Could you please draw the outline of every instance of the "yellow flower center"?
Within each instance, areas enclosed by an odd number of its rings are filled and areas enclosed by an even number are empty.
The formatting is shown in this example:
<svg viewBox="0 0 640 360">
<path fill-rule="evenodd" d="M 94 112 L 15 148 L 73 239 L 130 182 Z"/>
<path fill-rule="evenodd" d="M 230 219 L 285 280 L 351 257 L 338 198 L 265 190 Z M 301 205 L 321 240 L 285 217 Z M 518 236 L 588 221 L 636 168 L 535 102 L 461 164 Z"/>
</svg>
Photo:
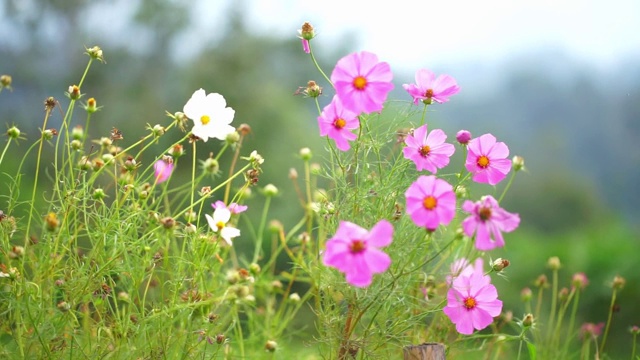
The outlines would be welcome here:
<svg viewBox="0 0 640 360">
<path fill-rule="evenodd" d="M 358 90 L 364 90 L 367 84 L 367 80 L 362 76 L 357 76 L 353 81 L 353 86 Z"/>
<path fill-rule="evenodd" d="M 225 223 L 221 221 L 217 222 L 216 225 L 217 229 L 218 227 L 218 231 L 222 230 L 225 226 Z"/>
<path fill-rule="evenodd" d="M 464 307 L 470 310 L 476 307 L 477 304 L 475 299 L 472 297 L 468 297 L 464 299 L 463 302 Z"/>
<path fill-rule="evenodd" d="M 207 125 L 210 121 L 211 120 L 209 116 L 207 115 L 203 115 L 200 120 L 201 120 L 202 125 Z"/>
<path fill-rule="evenodd" d="M 366 245 L 364 241 L 362 240 L 353 240 L 350 247 L 351 253 L 353 253 L 354 254 L 363 252 L 366 248 Z"/>
<path fill-rule="evenodd" d="M 432 89 L 428 89 L 425 93 L 425 97 L 430 99 L 431 98 L 432 98 L 434 93 Z"/>
<path fill-rule="evenodd" d="M 424 145 L 419 151 L 422 156 L 425 157 L 429 155 L 430 151 L 430 147 L 428 145 Z"/>
<path fill-rule="evenodd" d="M 477 165 L 482 168 L 487 168 L 490 162 L 488 157 L 484 155 L 481 155 L 477 160 Z"/>
<path fill-rule="evenodd" d="M 334 127 L 337 129 L 341 129 L 346 125 L 346 121 L 344 119 L 340 118 L 337 118 L 334 123 Z"/>
<path fill-rule="evenodd" d="M 432 196 L 428 196 L 423 200 L 423 204 L 424 208 L 428 210 L 432 210 L 436 208 L 437 204 L 437 200 L 436 198 Z"/>
</svg>

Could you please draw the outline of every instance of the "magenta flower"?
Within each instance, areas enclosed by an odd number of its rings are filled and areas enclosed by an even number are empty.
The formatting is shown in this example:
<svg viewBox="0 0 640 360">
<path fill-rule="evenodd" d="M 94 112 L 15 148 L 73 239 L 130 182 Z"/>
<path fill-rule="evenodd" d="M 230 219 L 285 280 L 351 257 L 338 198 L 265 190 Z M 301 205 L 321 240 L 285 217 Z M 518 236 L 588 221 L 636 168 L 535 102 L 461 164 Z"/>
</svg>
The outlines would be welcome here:
<svg viewBox="0 0 640 360">
<path fill-rule="evenodd" d="M 414 104 L 418 105 L 418 101 L 422 101 L 426 104 L 431 104 L 434 100 L 438 103 L 443 103 L 449 101 L 449 97 L 459 92 L 459 87 L 454 78 L 448 75 L 440 75 L 436 80 L 435 73 L 425 69 L 421 69 L 417 71 L 415 76 L 416 84 L 404 84 L 403 87 L 414 99 Z"/>
<path fill-rule="evenodd" d="M 303 50 L 305 53 L 309 54 L 310 52 L 310 50 L 309 41 L 305 39 L 301 39 Z"/>
<path fill-rule="evenodd" d="M 495 286 L 491 284 L 491 280 L 488 275 L 484 275 L 481 264 L 482 259 L 479 266 L 474 267 L 470 265 L 457 277 L 453 280 L 453 284 L 447 294 L 447 304 L 442 310 L 456 326 L 456 330 L 460 333 L 466 335 L 472 334 L 476 330 L 482 330 L 488 326 L 493 322 L 493 318 L 499 315 L 502 310 L 502 301 L 498 300 L 498 294 Z M 467 270 L 470 266 L 471 270 Z"/>
<path fill-rule="evenodd" d="M 581 326 L 580 331 L 580 335 L 582 339 L 587 339 L 585 340 L 594 339 L 601 335 L 603 327 L 605 326 L 604 322 L 601 322 L 597 324 L 591 323 L 585 323 Z"/>
<path fill-rule="evenodd" d="M 467 199 L 463 204 L 462 209 L 471 215 L 462 222 L 463 229 L 466 235 L 470 237 L 476 232 L 476 238 L 475 245 L 478 250 L 483 251 L 487 251 L 499 247 L 503 247 L 505 243 L 501 232 L 510 232 L 514 230 L 518 227 L 520 220 L 519 215 L 510 213 L 499 207 L 498 203 L 492 196 L 488 195 L 481 198 L 478 202 L 473 202 Z"/>
<path fill-rule="evenodd" d="M 406 199 L 406 211 L 417 226 L 424 227 L 429 230 L 435 230 L 440 224 L 446 225 L 455 217 L 456 197 L 452 186 L 444 180 L 438 179 L 432 175 L 430 176 L 421 176 L 409 187 L 405 193 Z"/>
<path fill-rule="evenodd" d="M 233 214 L 238 214 L 243 212 L 247 210 L 248 206 L 242 205 L 236 203 L 232 203 L 228 206 L 222 201 L 219 200 L 214 203 L 211 204 L 214 209 L 227 209 Z"/>
<path fill-rule="evenodd" d="M 473 174 L 472 180 L 479 183 L 487 183 L 491 185 L 495 185 L 504 179 L 511 169 L 511 160 L 507 159 L 510 151 L 504 142 L 496 142 L 496 138 L 490 134 L 485 134 L 477 138 L 470 140 L 467 147 L 468 153 L 465 165 L 467 170 Z"/>
<path fill-rule="evenodd" d="M 358 114 L 345 108 L 340 98 L 334 95 L 331 103 L 324 108 L 321 115 L 317 118 L 321 136 L 328 136 L 336 142 L 336 147 L 342 151 L 346 151 L 350 149 L 349 141 L 355 140 L 358 136 L 349 130 L 358 129 L 359 125 Z"/>
<path fill-rule="evenodd" d="M 174 166 L 173 161 L 171 157 L 166 156 L 161 159 L 157 160 L 154 164 L 154 175 L 156 179 L 157 184 L 161 183 L 167 180 L 171 174 L 173 170 Z"/>
<path fill-rule="evenodd" d="M 353 53 L 342 58 L 338 61 L 331 75 L 331 81 L 334 85 L 338 97 L 342 100 L 344 107 L 358 114 L 376 112 L 382 110 L 383 106 L 388 94 L 394 87 L 391 82 L 393 75 L 387 62 L 379 62 L 377 56 L 372 53 L 363 51 L 359 53 Z"/>
<path fill-rule="evenodd" d="M 373 274 L 385 272 L 391 263 L 390 257 L 378 248 L 387 246 L 392 242 L 393 228 L 387 220 L 381 220 L 369 231 L 357 225 L 347 221 L 341 221 L 335 235 L 327 241 L 323 259 L 324 265 L 334 267 L 346 274 L 346 281 L 352 285 L 359 287 L 365 287 L 371 284 Z"/>
<path fill-rule="evenodd" d="M 456 135 L 456 140 L 462 145 L 467 145 L 471 139 L 472 137 L 471 133 L 469 131 L 465 130 L 460 130 Z"/>
<path fill-rule="evenodd" d="M 414 162 L 418 171 L 427 170 L 435 174 L 439 168 L 445 167 L 449 164 L 450 156 L 455 152 L 455 148 L 452 144 L 444 143 L 447 137 L 443 130 L 439 129 L 432 130 L 427 136 L 427 125 L 424 125 L 414 130 L 413 135 L 409 134 L 405 139 L 406 146 L 403 150 L 404 157 Z"/>
</svg>

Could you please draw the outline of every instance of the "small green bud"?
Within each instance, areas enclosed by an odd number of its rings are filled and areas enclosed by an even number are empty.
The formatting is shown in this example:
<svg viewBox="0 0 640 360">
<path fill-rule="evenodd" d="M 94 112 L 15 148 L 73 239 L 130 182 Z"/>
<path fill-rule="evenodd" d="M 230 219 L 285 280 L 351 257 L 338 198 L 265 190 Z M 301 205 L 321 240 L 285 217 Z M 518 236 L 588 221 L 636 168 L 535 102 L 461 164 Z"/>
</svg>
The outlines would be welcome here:
<svg viewBox="0 0 640 360">
<path fill-rule="evenodd" d="M 532 314 L 526 314 L 522 321 L 522 325 L 525 327 L 529 327 L 533 326 L 534 322 L 534 318 Z"/>
<path fill-rule="evenodd" d="M 272 340 L 268 340 L 265 345 L 265 350 L 269 352 L 275 352 L 277 348 L 278 345 L 277 342 L 276 342 Z"/>
<path fill-rule="evenodd" d="M 155 137 L 159 137 L 165 134 L 165 128 L 162 126 L 158 124 L 157 124 L 155 125 L 154 125 L 152 129 L 151 128 L 153 134 Z"/>
<path fill-rule="evenodd" d="M 272 184 L 268 184 L 263 188 L 263 192 L 265 196 L 270 197 L 276 196 L 278 194 L 278 190 L 276 186 Z"/>
<path fill-rule="evenodd" d="M 76 125 L 72 130 L 71 135 L 74 140 L 82 140 L 84 137 L 84 131 L 81 125 Z"/>
<path fill-rule="evenodd" d="M 8 129 L 7 134 L 11 139 L 16 139 L 20 137 L 21 132 L 16 126 L 12 126 L 12 127 Z"/>
<path fill-rule="evenodd" d="M 548 261 L 547 266 L 552 270 L 559 270 L 561 267 L 561 263 L 559 258 L 555 256 L 548 259 Z"/>
<path fill-rule="evenodd" d="M 206 160 L 202 161 L 202 167 L 204 171 L 210 173 L 214 174 L 218 172 L 219 170 L 219 163 L 216 159 L 212 158 L 207 158 Z"/>
<path fill-rule="evenodd" d="M 105 63 L 104 57 L 103 56 L 103 52 L 100 47 L 96 46 L 92 46 L 94 47 L 84 49 L 87 51 L 85 53 L 88 55 L 93 59 L 97 60 L 103 63 Z"/>
<path fill-rule="evenodd" d="M 516 172 L 522 170 L 526 170 L 525 166 L 525 162 L 523 157 L 519 156 L 514 156 L 512 159 L 512 169 Z"/>
<path fill-rule="evenodd" d="M 236 131 L 235 131 L 228 133 L 225 139 L 226 142 L 230 144 L 234 144 L 240 141 L 240 134 Z"/>
<path fill-rule="evenodd" d="M 87 113 L 91 114 L 94 113 L 100 109 L 97 107 L 97 103 L 95 99 L 96 98 L 89 98 L 86 105 L 84 107 L 87 112 Z"/>
<path fill-rule="evenodd" d="M 92 198 L 96 200 L 102 200 L 106 196 L 104 190 L 100 188 L 95 188 L 92 194 Z"/>
<path fill-rule="evenodd" d="M 300 157 L 305 161 L 308 161 L 312 158 L 312 154 L 311 150 L 307 147 L 300 149 L 299 153 Z"/>
<path fill-rule="evenodd" d="M 76 85 L 71 85 L 73 86 L 69 86 L 68 91 L 66 94 L 71 100 L 78 100 L 81 96 L 80 88 Z"/>
</svg>

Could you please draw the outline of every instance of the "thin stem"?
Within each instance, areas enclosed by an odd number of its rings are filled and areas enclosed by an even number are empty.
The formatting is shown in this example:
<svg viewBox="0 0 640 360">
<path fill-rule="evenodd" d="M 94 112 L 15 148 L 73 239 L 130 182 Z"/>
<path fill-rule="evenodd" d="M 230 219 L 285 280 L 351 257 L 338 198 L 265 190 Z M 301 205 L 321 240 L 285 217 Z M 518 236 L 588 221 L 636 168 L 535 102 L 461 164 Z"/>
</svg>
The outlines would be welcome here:
<svg viewBox="0 0 640 360">
<path fill-rule="evenodd" d="M 0 157 L 0 164 L 2 164 L 3 159 L 8 149 L 11 142 L 12 138 L 9 138 L 5 147 L 3 150 L 2 155 Z"/>
<path fill-rule="evenodd" d="M 501 195 L 498 200 L 499 204 L 500 203 L 506 194 L 512 184 L 514 179 L 516 175 L 516 171 L 512 171 L 512 173 L 507 184 L 504 189 Z"/>
<path fill-rule="evenodd" d="M 262 244 L 264 236 L 264 230 L 266 225 L 266 221 L 271 200 L 272 196 L 267 196 L 265 202 L 257 235 L 257 240 L 255 246 L 254 254 L 252 262 L 255 263 L 257 262 L 262 248 Z"/>
<path fill-rule="evenodd" d="M 617 293 L 617 288 L 614 287 L 613 290 L 611 301 L 609 309 L 607 321 L 600 346 L 599 351 L 602 354 L 604 349 L 608 335 L 608 334 L 612 320 L 613 311 L 616 299 Z"/>
<path fill-rule="evenodd" d="M 314 64 L 318 70 L 321 74 L 327 81 L 332 87 L 335 87 L 333 83 L 332 82 L 319 65 L 314 55 L 313 50 L 311 45 L 311 41 L 308 41 L 309 45 L 310 53 L 311 58 Z"/>
</svg>

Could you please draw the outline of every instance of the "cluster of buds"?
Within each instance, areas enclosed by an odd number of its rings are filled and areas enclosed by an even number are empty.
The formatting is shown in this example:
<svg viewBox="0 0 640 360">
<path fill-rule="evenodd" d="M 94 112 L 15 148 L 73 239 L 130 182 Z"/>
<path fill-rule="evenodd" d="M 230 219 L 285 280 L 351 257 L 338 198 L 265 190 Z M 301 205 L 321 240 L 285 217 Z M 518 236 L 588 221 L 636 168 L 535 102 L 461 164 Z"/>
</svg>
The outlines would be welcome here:
<svg viewBox="0 0 640 360">
<path fill-rule="evenodd" d="M 87 51 L 85 53 L 92 59 L 97 60 L 103 63 L 106 63 L 104 59 L 103 52 L 100 47 L 96 46 L 92 46 L 94 47 L 84 49 Z"/>
</svg>

